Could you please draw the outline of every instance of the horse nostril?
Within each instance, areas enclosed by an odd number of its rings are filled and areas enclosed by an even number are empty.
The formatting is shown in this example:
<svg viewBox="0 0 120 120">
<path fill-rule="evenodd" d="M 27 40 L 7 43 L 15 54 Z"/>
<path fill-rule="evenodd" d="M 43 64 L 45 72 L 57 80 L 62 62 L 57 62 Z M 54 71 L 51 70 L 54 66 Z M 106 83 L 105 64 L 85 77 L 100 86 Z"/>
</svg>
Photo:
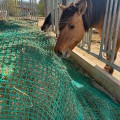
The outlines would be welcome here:
<svg viewBox="0 0 120 120">
<path fill-rule="evenodd" d="M 58 51 L 57 54 L 60 58 L 63 54 L 62 51 Z"/>
</svg>

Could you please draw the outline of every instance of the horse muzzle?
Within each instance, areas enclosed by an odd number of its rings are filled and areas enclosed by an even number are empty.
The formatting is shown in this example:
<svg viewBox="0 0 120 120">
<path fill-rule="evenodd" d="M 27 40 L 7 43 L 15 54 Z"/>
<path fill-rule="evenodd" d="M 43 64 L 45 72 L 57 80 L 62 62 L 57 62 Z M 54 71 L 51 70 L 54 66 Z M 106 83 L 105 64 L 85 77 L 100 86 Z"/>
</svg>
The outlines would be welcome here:
<svg viewBox="0 0 120 120">
<path fill-rule="evenodd" d="M 65 51 L 65 52 L 61 50 L 58 50 L 54 49 L 54 50 L 58 57 L 62 58 L 66 58 L 70 57 L 70 52 L 69 51 Z"/>
</svg>

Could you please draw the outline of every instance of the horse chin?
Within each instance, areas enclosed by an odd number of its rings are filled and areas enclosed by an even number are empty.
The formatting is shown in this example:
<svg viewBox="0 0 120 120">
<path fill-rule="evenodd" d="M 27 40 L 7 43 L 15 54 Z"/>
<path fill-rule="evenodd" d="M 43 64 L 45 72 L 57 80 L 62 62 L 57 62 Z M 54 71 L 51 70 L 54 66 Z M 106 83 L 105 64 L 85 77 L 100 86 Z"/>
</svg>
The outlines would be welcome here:
<svg viewBox="0 0 120 120">
<path fill-rule="evenodd" d="M 70 53 L 66 53 L 68 54 L 65 54 L 65 58 L 69 58 L 70 57 Z"/>
<path fill-rule="evenodd" d="M 71 54 L 71 52 L 70 51 L 66 51 L 64 55 L 63 54 L 63 58 L 69 58 Z"/>
</svg>

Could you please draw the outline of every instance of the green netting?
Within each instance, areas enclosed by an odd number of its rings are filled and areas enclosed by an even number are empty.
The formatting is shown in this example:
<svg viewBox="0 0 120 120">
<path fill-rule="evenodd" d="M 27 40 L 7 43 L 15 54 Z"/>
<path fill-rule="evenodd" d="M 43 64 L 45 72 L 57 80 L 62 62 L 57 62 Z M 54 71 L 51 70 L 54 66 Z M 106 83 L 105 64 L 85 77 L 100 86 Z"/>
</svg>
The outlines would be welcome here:
<svg viewBox="0 0 120 120">
<path fill-rule="evenodd" d="M 84 75 L 82 69 L 78 66 L 71 60 L 62 60 L 56 56 L 53 50 L 55 43 L 54 39 L 43 33 L 40 33 L 39 30 L 30 27 L 32 23 L 20 22 L 11 21 L 7 23 L 0 23 L 0 120 L 120 120 L 120 105 L 116 103 L 109 97 L 102 92 L 93 87 L 91 78 Z"/>
</svg>

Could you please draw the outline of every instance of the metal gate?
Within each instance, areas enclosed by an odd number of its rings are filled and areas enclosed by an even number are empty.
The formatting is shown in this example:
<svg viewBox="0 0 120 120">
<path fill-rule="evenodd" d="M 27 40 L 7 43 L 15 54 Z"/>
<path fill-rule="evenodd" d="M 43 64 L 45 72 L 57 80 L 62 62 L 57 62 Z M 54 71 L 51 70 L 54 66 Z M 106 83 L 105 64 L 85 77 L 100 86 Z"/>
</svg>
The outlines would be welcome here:
<svg viewBox="0 0 120 120">
<path fill-rule="evenodd" d="M 79 43 L 79 47 L 87 51 L 105 63 L 106 63 L 114 68 L 119 71 L 120 71 L 120 63 L 119 65 L 114 63 L 115 51 L 116 46 L 117 42 L 118 34 L 120 26 L 120 4 L 119 0 L 107 0 L 106 12 L 105 15 L 103 28 L 101 41 L 100 46 L 100 50 L 98 54 L 93 53 L 93 51 L 91 51 L 91 41 L 92 33 L 92 29 L 87 33 L 86 33 L 84 38 L 80 44 Z M 111 57 L 110 61 L 109 62 L 106 58 L 106 54 Z M 117 14 L 117 18 L 116 16 Z"/>
<path fill-rule="evenodd" d="M 120 0 L 107 0 L 107 4 L 106 13 L 104 20 L 103 32 L 102 33 L 102 38 L 100 50 L 99 56 L 102 61 L 108 64 L 113 67 L 117 70 L 120 71 L 120 66 L 114 64 L 115 50 L 117 42 L 118 34 L 120 26 Z M 105 53 L 108 54 L 111 58 L 110 62 L 105 59 L 103 54 Z M 114 9 L 113 12 L 112 14 L 112 9 Z M 112 16 L 113 13 L 113 18 Z M 117 18 L 116 16 L 117 14 Z"/>
<path fill-rule="evenodd" d="M 7 1 L 3 0 L 0 0 L 0 20 L 7 20 L 8 18 L 8 6 Z"/>
<path fill-rule="evenodd" d="M 120 71 L 120 65 L 116 65 L 114 62 L 115 51 L 117 40 L 118 34 L 120 23 L 120 5 L 118 5 L 120 2 L 118 3 L 119 0 L 107 0 L 106 15 L 105 13 L 104 24 L 102 35 L 102 36 L 100 44 L 100 50 L 98 54 L 92 52 L 91 50 L 91 46 L 92 42 L 91 41 L 92 33 L 94 29 L 90 29 L 88 33 L 86 33 L 82 41 L 78 46 L 79 47 L 90 53 L 105 63 L 106 63 L 114 68 L 119 71 Z M 52 15 L 52 29 L 57 35 L 58 33 L 58 24 L 60 16 L 61 15 L 60 10 L 57 10 L 58 8 L 57 4 L 59 3 L 61 4 L 63 3 L 67 5 L 77 0 L 45 0 L 45 7 L 46 15 L 48 15 L 51 11 Z M 106 60 L 105 55 L 106 54 L 108 54 L 111 58 L 111 60 L 109 61 Z M 54 26 L 54 19 L 55 21 L 55 29 Z M 118 12 L 117 17 L 116 18 L 116 13 Z M 107 48 L 107 43 L 110 46 L 108 47 Z M 113 12 L 112 14 L 112 10 L 113 8 Z M 113 18 L 112 16 L 113 13 Z M 118 11 L 116 10 L 118 9 Z"/>
<path fill-rule="evenodd" d="M 35 0 L 26 0 L 28 1 L 24 0 L 15 0 L 15 6 L 14 6 L 17 12 L 16 17 L 16 19 L 33 20 L 37 20 L 37 1 Z"/>
<path fill-rule="evenodd" d="M 9 15 L 9 19 L 24 20 L 31 20 L 38 21 L 37 12 L 38 14 L 37 7 L 37 0 L 0 0 L 0 11 L 2 11 L 2 15 L 0 13 L 0 17 L 1 15 L 3 20 L 4 19 L 6 19 Z"/>
</svg>

